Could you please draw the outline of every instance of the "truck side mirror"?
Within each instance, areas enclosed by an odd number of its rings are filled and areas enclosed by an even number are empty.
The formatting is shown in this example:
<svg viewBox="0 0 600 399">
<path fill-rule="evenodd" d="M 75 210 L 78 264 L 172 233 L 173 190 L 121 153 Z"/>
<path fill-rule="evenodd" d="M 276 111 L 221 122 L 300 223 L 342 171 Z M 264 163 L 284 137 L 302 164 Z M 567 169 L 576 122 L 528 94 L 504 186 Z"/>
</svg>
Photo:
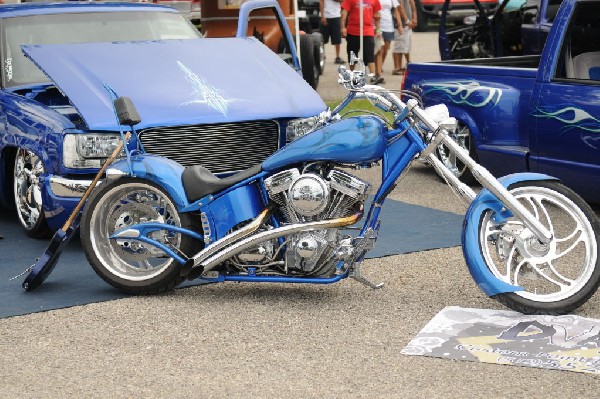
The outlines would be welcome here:
<svg viewBox="0 0 600 399">
<path fill-rule="evenodd" d="M 129 97 L 120 97 L 114 100 L 114 106 L 117 114 L 118 120 L 121 125 L 133 126 L 141 122 L 139 114 L 132 101 Z"/>
</svg>

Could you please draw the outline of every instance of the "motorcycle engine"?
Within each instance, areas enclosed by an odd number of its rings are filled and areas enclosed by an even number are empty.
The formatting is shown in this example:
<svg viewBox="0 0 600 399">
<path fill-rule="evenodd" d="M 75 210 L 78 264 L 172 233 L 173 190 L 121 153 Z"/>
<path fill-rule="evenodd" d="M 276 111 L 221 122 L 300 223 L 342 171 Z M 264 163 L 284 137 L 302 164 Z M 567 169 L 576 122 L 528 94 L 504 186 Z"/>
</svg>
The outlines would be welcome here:
<svg viewBox="0 0 600 399">
<path fill-rule="evenodd" d="M 370 184 L 340 170 L 334 169 L 327 174 L 326 178 L 314 173 L 302 173 L 297 169 L 290 169 L 277 173 L 264 181 L 270 198 L 279 205 L 287 223 L 301 223 L 305 222 L 346 217 L 354 213 L 358 205 L 363 205 L 370 189 Z M 285 258 L 286 270 L 290 270 L 304 274 L 319 275 L 329 274 L 332 270 L 335 260 L 332 255 L 337 247 L 341 236 L 338 229 L 325 229 L 298 233 L 287 238 Z"/>
</svg>

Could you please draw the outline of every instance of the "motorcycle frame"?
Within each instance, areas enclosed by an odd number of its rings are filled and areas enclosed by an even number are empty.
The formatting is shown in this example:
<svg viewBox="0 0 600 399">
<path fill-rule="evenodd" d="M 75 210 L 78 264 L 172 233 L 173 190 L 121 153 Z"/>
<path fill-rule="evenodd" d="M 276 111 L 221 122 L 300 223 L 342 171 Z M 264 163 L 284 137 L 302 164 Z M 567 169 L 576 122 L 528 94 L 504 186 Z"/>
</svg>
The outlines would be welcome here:
<svg viewBox="0 0 600 399">
<path fill-rule="evenodd" d="M 527 173 L 501 181 L 496 180 L 487 170 L 478 164 L 434 121 L 419 107 L 417 100 L 407 100 L 406 107 L 398 112 L 392 128 L 385 133 L 387 145 L 382 158 L 382 183 L 378 188 L 359 234 L 355 239 L 376 240 L 379 227 L 379 214 L 387 196 L 395 187 L 402 174 L 418 156 L 430 162 L 443 176 L 451 187 L 471 206 L 467 212 L 467 219 L 480 217 L 472 208 L 480 210 L 483 201 L 486 208 L 496 211 L 500 218 L 514 215 L 520 218 L 542 243 L 552 240 L 552 234 L 525 208 L 508 192 L 508 185 L 518 181 L 551 179 L 544 175 Z M 210 205 L 221 200 L 235 200 L 236 190 L 247 188 L 254 184 L 258 189 L 258 195 L 249 203 L 237 201 L 236 206 L 241 207 L 244 215 L 251 215 L 253 220 L 262 209 L 262 221 L 269 217 L 275 229 L 257 234 L 250 233 L 237 238 L 236 234 L 215 234 L 215 227 L 210 217 L 207 222 L 211 234 L 202 236 L 195 231 L 160 223 L 149 223 L 132 226 L 112 235 L 111 239 L 125 238 L 139 240 L 159 248 L 176 261 L 188 272 L 193 268 L 209 266 L 200 279 L 216 282 L 232 281 L 330 284 L 349 276 L 355 264 L 360 263 L 368 250 L 361 248 L 361 253 L 352 258 L 352 264 L 347 265 L 345 260 L 341 260 L 335 265 L 339 273 L 329 278 L 308 277 L 268 276 L 256 275 L 256 268 L 249 268 L 248 275 L 225 275 L 210 272 L 211 268 L 228 257 L 232 256 L 259 242 L 307 230 L 346 226 L 347 221 L 323 221 L 281 226 L 275 217 L 268 215 L 268 196 L 264 181 L 269 173 L 262 171 L 218 193 L 208 195 L 179 210 L 183 212 L 199 211 L 205 213 L 210 211 Z M 162 244 L 147 237 L 148 232 L 163 230 L 184 234 L 211 244 L 190 259 L 181 256 Z M 434 153 L 435 149 L 442 144 L 448 147 L 473 173 L 484 189 L 478 196 L 467 186 L 458 180 L 437 158 Z M 480 260 L 465 256 L 470 272 L 478 285 L 487 295 L 522 290 L 522 287 L 510 285 L 495 277 Z M 383 91 L 375 95 L 391 106 L 382 108 L 389 111 L 394 103 L 402 103 L 391 93 Z M 336 114 L 357 95 L 355 90 L 332 112 Z M 425 131 L 418 128 L 417 123 L 423 123 L 426 127 Z M 229 221 L 234 225 L 249 218 Z M 463 232 L 463 249 L 465 253 L 465 238 L 468 233 Z M 476 220 L 471 220 L 469 224 L 472 232 Z M 224 248 L 237 247 L 232 251 Z M 358 220 L 359 216 L 354 219 L 351 224 Z"/>
<path fill-rule="evenodd" d="M 375 194 L 366 218 L 359 233 L 357 238 L 364 238 L 368 231 L 373 231 L 375 240 L 379 229 L 379 217 L 380 211 L 388 194 L 393 190 L 400 176 L 426 146 L 421 137 L 408 120 L 403 120 L 393 129 L 388 131 L 386 135 L 389 144 L 382 158 L 382 182 Z M 160 230 L 184 234 L 196 239 L 212 242 L 204 249 L 209 249 L 215 245 L 224 248 L 228 245 L 232 245 L 240 240 L 218 244 L 220 240 L 227 239 L 227 235 L 217 235 L 213 222 L 208 217 L 209 228 L 212 233 L 210 237 L 204 236 L 195 231 L 162 223 L 147 223 L 135 225 L 111 235 L 110 239 L 135 239 L 148 244 L 156 246 L 180 264 L 194 267 L 198 267 L 202 261 L 212 256 L 219 249 L 212 249 L 212 254 L 201 256 L 197 253 L 192 259 L 187 259 L 166 246 L 148 237 L 149 233 Z M 240 201 L 236 201 L 236 206 L 244 208 L 243 213 L 250 214 L 259 208 L 265 209 L 268 204 L 268 196 L 264 181 L 268 173 L 263 171 L 219 192 L 206 196 L 183 208 L 181 212 L 193 212 L 210 213 L 210 206 L 216 202 L 226 200 L 235 202 L 236 190 L 243 189 L 255 183 L 261 198 L 255 198 L 250 204 Z M 329 278 L 307 278 L 276 276 L 246 276 L 242 275 L 228 276 L 220 275 L 214 278 L 201 278 L 213 281 L 258 281 L 304 283 L 319 283 L 323 284 L 336 282 L 348 276 L 352 267 L 344 267 L 344 261 L 339 261 L 336 267 L 344 272 Z M 279 220 L 271 216 L 271 221 L 275 228 L 280 228 Z M 359 263 L 367 251 L 363 251 L 354 261 Z M 305 224 L 298 224 L 298 231 L 306 229 Z M 318 226 L 319 222 L 313 223 Z"/>
</svg>

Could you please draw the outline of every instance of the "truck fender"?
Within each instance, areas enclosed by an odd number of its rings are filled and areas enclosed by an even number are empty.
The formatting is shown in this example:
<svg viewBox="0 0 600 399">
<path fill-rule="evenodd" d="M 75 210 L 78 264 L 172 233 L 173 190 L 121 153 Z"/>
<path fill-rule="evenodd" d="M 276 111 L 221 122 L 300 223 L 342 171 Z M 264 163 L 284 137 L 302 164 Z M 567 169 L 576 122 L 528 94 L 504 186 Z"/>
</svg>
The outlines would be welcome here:
<svg viewBox="0 0 600 399">
<path fill-rule="evenodd" d="M 465 109 L 457 107 L 450 104 L 446 106 L 448 106 L 449 114 L 458 120 L 462 122 L 467 125 L 471 134 L 472 138 L 475 142 L 476 146 L 482 142 L 481 132 L 477 124 L 470 113 L 465 111 Z"/>
<path fill-rule="evenodd" d="M 122 176 L 131 176 L 153 182 L 164 188 L 172 198 L 178 210 L 182 210 L 191 205 L 186 196 L 182 181 L 182 174 L 185 167 L 178 163 L 167 158 L 150 154 L 141 154 L 132 157 L 129 163 L 127 159 L 122 159 L 110 165 L 106 172 L 106 176 L 107 180 L 115 179 Z"/>
<path fill-rule="evenodd" d="M 466 213 L 463 225 L 462 237 L 462 243 L 463 255 L 470 273 L 477 286 L 488 296 L 492 296 L 503 293 L 511 292 L 522 291 L 522 287 L 509 284 L 495 276 L 488 268 L 482 254 L 479 244 L 479 227 L 481 218 L 486 211 L 491 210 L 500 214 L 506 217 L 510 216 L 510 212 L 504 211 L 502 202 L 495 197 L 490 191 L 484 188 L 476 197 L 469 207 Z M 555 181 L 559 179 L 546 175 L 537 173 L 518 173 L 501 177 L 498 181 L 506 188 L 513 184 L 528 181 L 553 180 Z"/>
</svg>

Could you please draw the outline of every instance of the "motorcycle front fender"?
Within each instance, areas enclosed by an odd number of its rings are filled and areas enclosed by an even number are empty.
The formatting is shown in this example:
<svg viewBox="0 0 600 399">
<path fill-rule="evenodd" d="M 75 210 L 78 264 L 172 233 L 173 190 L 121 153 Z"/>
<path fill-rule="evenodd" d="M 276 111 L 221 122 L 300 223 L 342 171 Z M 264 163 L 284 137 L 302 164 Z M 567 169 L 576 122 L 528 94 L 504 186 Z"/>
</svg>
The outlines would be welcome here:
<svg viewBox="0 0 600 399">
<path fill-rule="evenodd" d="M 511 292 L 522 291 L 522 287 L 509 284 L 498 278 L 493 274 L 487 266 L 480 248 L 479 241 L 479 236 L 480 222 L 483 214 L 489 210 L 495 211 L 499 218 L 507 218 L 513 215 L 508 210 L 504 209 L 503 203 L 487 189 L 483 189 L 472 202 L 466 213 L 463 226 L 462 237 L 462 244 L 463 254 L 469 270 L 473 279 L 478 286 L 486 295 L 491 296 L 503 293 Z M 506 188 L 513 184 L 529 181 L 554 180 L 558 179 L 547 175 L 536 173 L 518 173 L 505 176 L 497 180 Z"/>
<path fill-rule="evenodd" d="M 159 185 L 167 191 L 179 211 L 191 206 L 186 197 L 182 182 L 182 174 L 185 168 L 180 164 L 167 158 L 150 154 L 142 154 L 131 157 L 131 163 L 124 159 L 120 160 L 110 165 L 106 172 L 107 179 L 113 179 L 125 175 L 132 175 L 137 178 L 144 179 Z"/>
</svg>

